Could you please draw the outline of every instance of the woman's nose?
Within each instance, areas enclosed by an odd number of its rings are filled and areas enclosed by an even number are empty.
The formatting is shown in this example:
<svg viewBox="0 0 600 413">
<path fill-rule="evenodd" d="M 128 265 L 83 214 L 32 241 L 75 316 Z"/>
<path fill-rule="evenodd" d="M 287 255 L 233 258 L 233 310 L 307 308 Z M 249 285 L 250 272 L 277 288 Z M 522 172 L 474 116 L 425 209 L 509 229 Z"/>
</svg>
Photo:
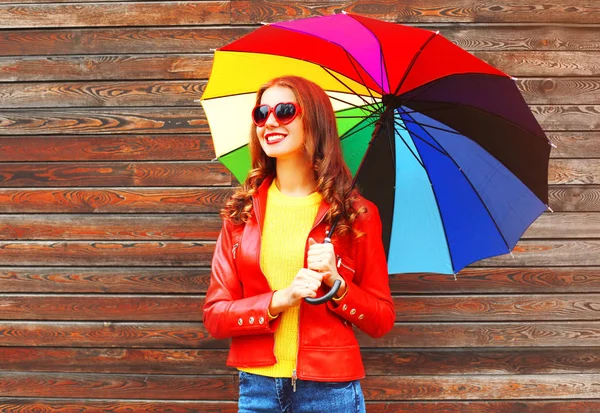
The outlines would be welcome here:
<svg viewBox="0 0 600 413">
<path fill-rule="evenodd" d="M 274 112 L 270 112 L 268 116 L 266 122 L 266 126 L 272 127 L 276 127 L 280 125 L 279 124 L 274 114 Z"/>
</svg>

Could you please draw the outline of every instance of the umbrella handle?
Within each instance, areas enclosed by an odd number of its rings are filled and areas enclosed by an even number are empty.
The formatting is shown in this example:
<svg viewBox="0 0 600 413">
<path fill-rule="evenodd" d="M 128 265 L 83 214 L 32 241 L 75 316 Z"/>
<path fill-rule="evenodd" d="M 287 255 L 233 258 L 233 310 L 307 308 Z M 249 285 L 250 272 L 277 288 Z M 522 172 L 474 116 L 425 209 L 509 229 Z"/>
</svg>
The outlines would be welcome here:
<svg viewBox="0 0 600 413">
<path fill-rule="evenodd" d="M 316 298 L 312 298 L 308 297 L 304 298 L 307 303 L 313 305 L 317 305 L 325 303 L 333 298 L 338 291 L 341 285 L 341 280 L 336 280 L 328 293 L 323 296 Z M 333 232 L 338 220 L 336 219 L 329 233 L 333 233 Z M 327 236 L 324 240 L 324 243 L 330 243 L 332 239 Z"/>
<path fill-rule="evenodd" d="M 315 298 L 313 298 L 307 297 L 303 299 L 309 304 L 316 305 L 325 303 L 334 297 L 341 285 L 341 281 L 340 280 L 336 280 L 330 290 L 327 294 L 321 297 Z"/>
</svg>

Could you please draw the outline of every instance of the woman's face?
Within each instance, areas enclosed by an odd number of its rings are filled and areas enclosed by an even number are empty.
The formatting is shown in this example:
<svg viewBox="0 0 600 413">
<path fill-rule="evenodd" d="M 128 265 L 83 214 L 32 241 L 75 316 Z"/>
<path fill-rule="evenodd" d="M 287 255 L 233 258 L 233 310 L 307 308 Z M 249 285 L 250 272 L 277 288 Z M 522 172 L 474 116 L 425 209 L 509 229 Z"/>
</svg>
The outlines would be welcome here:
<svg viewBox="0 0 600 413">
<path fill-rule="evenodd" d="M 256 128 L 257 135 L 262 148 L 267 156 L 279 159 L 286 159 L 298 157 L 305 157 L 303 148 L 304 142 L 304 130 L 302 122 L 302 114 L 296 116 L 292 122 L 285 125 L 279 123 L 272 112 L 270 113 L 264 126 Z M 279 103 L 286 102 L 297 102 L 294 94 L 290 88 L 279 86 L 273 86 L 265 91 L 261 98 L 260 104 L 266 104 L 273 108 Z"/>
</svg>

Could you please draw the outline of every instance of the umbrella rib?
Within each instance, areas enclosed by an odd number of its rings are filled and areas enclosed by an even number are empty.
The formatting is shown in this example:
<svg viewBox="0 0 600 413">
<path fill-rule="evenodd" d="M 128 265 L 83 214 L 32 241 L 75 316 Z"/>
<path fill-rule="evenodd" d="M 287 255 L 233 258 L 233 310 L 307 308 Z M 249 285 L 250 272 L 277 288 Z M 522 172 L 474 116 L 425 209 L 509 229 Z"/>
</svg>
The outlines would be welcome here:
<svg viewBox="0 0 600 413">
<path fill-rule="evenodd" d="M 444 149 L 448 157 L 454 164 L 458 169 L 465 179 L 469 184 L 476 195 L 485 209 L 490 218 L 494 224 L 499 234 L 507 247 L 508 251 L 512 250 L 511 249 L 507 241 L 499 227 L 496 221 L 479 193 L 471 181 L 467 176 L 463 170 L 453 157 Z M 442 148 L 444 147 L 425 129 L 424 130 L 430 137 L 434 141 Z M 414 121 L 410 115 L 408 116 Z"/>
<path fill-rule="evenodd" d="M 400 123 L 394 119 L 394 122 L 396 126 L 398 126 L 408 132 L 411 136 L 413 135 L 421 141 L 435 150 L 446 156 L 449 156 L 445 151 L 438 148 L 433 145 L 429 142 L 427 141 L 418 134 L 413 131 L 408 130 L 408 128 Z"/>
<path fill-rule="evenodd" d="M 399 83 L 393 95 L 397 95 L 408 76 L 413 67 L 416 62 L 416 61 L 422 52 L 438 33 L 434 32 L 433 32 L 431 36 L 427 39 L 416 54 L 414 55 L 412 60 L 407 69 L 404 73 L 403 77 Z"/>
<path fill-rule="evenodd" d="M 376 110 L 370 111 L 372 110 L 363 109 L 367 106 L 363 105 L 358 105 L 330 95 L 328 95 L 329 98 L 341 102 L 350 106 L 357 109 L 360 109 L 368 113 L 369 116 L 376 112 Z M 378 102 L 373 102 L 373 106 L 374 105 Z M 335 117 L 338 118 L 338 116 Z"/>
<path fill-rule="evenodd" d="M 354 62 L 351 55 L 350 55 L 346 49 L 344 49 L 345 52 L 348 58 L 348 59 L 356 72 L 360 79 L 362 84 L 365 86 L 372 100 L 376 100 L 372 93 L 370 88 L 366 86 L 366 83 L 363 78 L 360 72 L 354 63 Z"/>
<path fill-rule="evenodd" d="M 347 138 L 352 135 L 361 131 L 371 126 L 379 121 L 379 117 L 372 120 L 372 121 L 358 129 L 354 130 L 361 123 L 358 123 L 351 128 L 347 131 L 341 136 L 340 135 L 340 140 L 346 139 Z"/>
<path fill-rule="evenodd" d="M 413 156 L 418 163 L 425 169 L 424 163 L 422 161 L 413 151 L 408 144 L 400 134 L 400 138 L 406 147 Z M 411 133 L 408 129 L 399 123 L 394 119 L 393 123 L 397 126 L 399 126 L 408 132 Z M 428 142 L 423 141 L 426 143 Z M 423 140 L 420 138 L 419 138 L 419 139 Z"/>
<path fill-rule="evenodd" d="M 332 73 L 329 69 L 322 65 L 320 65 L 320 67 L 341 84 L 345 87 L 353 94 L 360 98 L 366 105 L 370 105 L 369 104 L 365 98 L 361 95 L 355 91 L 348 85 Z M 365 86 L 365 87 L 368 91 L 370 89 Z"/>
</svg>

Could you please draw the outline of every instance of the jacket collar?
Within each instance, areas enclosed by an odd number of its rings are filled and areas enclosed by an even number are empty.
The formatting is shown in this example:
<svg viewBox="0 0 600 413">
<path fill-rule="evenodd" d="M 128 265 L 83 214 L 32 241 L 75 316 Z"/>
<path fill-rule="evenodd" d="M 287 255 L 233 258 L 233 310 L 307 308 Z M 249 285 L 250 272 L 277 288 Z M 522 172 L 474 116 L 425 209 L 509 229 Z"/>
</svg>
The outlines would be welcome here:
<svg viewBox="0 0 600 413">
<path fill-rule="evenodd" d="M 253 196 L 253 205 L 258 223 L 261 229 L 263 228 L 264 218 L 267 202 L 267 194 L 270 186 L 274 179 L 274 176 L 268 176 L 263 181 L 259 187 L 256 195 Z M 317 226 L 323 219 L 330 207 L 329 203 L 323 199 L 318 210 L 313 224 L 313 228 Z"/>
</svg>

